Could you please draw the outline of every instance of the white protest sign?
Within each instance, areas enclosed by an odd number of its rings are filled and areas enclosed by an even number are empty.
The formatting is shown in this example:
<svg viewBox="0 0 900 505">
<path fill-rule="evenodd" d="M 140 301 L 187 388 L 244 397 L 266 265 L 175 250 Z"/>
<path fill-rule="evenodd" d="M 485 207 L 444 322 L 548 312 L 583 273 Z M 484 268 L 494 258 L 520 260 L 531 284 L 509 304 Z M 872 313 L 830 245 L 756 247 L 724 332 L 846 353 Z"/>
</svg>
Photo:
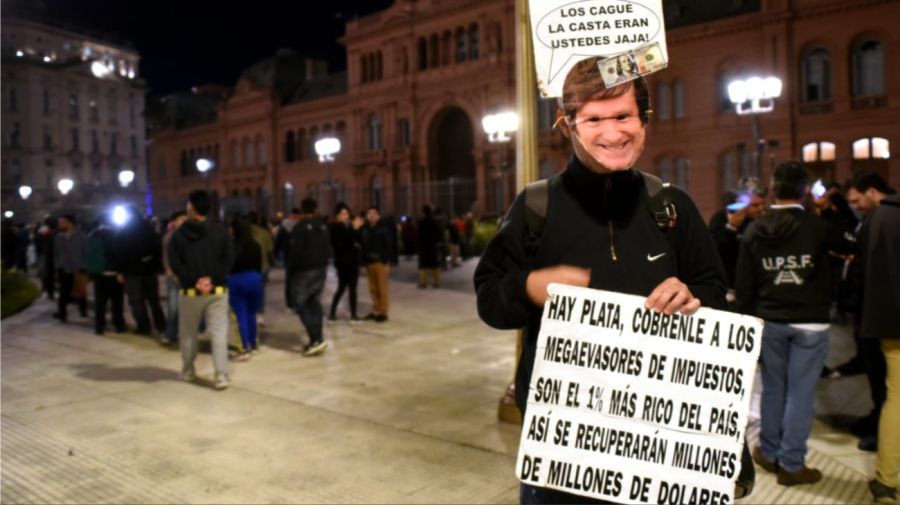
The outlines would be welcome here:
<svg viewBox="0 0 900 505">
<path fill-rule="evenodd" d="M 538 86 L 542 95 L 546 97 L 557 97 L 562 95 L 563 82 L 571 67 L 585 58 L 595 56 L 611 57 L 641 48 L 655 42 L 664 61 L 668 59 L 665 38 L 665 28 L 661 0 L 529 0 Z"/>
<path fill-rule="evenodd" d="M 644 308 L 645 297 L 554 284 L 550 284 L 539 335 L 516 469 L 518 479 L 528 484 L 621 503 L 679 503 L 732 504 L 735 480 L 740 472 L 744 433 L 749 410 L 754 372 L 761 345 L 763 320 L 733 313 L 702 308 L 690 316 L 679 314 L 667 315 Z"/>
</svg>

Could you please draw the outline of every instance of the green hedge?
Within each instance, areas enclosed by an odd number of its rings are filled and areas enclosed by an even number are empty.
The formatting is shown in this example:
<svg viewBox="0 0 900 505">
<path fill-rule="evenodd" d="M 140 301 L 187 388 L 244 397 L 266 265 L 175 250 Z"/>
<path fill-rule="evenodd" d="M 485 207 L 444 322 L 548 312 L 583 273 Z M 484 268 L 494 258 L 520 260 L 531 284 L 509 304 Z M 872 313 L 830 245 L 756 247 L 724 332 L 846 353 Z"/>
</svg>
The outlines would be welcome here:
<svg viewBox="0 0 900 505">
<path fill-rule="evenodd" d="M 0 279 L 0 318 L 5 318 L 18 312 L 29 306 L 32 302 L 40 296 L 40 288 L 28 278 L 26 274 L 15 270 L 4 270 Z"/>
<path fill-rule="evenodd" d="M 481 255 L 490 241 L 497 232 L 498 226 L 495 221 L 482 221 L 475 224 L 472 241 L 473 251 L 475 255 Z"/>
</svg>

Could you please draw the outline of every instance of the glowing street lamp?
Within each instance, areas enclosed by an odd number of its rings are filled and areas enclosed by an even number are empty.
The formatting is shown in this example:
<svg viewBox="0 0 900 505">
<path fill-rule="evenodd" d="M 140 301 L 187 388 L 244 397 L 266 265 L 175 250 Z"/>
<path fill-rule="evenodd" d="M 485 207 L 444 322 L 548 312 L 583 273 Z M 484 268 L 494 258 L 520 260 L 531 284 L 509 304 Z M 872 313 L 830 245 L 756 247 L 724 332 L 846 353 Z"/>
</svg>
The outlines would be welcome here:
<svg viewBox="0 0 900 505">
<path fill-rule="evenodd" d="M 320 162 L 327 162 L 334 161 L 334 155 L 340 152 L 341 144 L 339 139 L 332 137 L 327 137 L 316 141 L 314 146 Z"/>
<path fill-rule="evenodd" d="M 195 165 L 198 171 L 203 175 L 205 182 L 206 190 L 209 191 L 209 172 L 215 167 L 215 163 L 211 160 L 206 158 L 200 158 L 196 160 Z"/>
<path fill-rule="evenodd" d="M 14 212 L 9 210 L 8 210 L 4 212 L 4 217 L 7 218 L 11 218 L 14 216 Z"/>
<path fill-rule="evenodd" d="M 23 200 L 27 200 L 30 196 L 32 193 L 32 188 L 27 185 L 23 185 L 19 187 L 18 191 L 20 196 Z"/>
<path fill-rule="evenodd" d="M 118 178 L 120 185 L 124 188 L 128 186 L 133 181 L 135 177 L 135 173 L 131 170 L 123 170 L 118 173 Z"/>
<path fill-rule="evenodd" d="M 74 183 L 70 178 L 65 178 L 58 181 L 57 185 L 58 189 L 64 196 L 68 194 L 74 187 Z"/>
<path fill-rule="evenodd" d="M 754 158 L 755 176 L 761 176 L 762 153 L 765 143 L 761 136 L 758 115 L 774 111 L 774 100 L 780 96 L 782 88 L 782 82 L 779 78 L 772 76 L 764 77 L 754 76 L 744 80 L 734 80 L 728 84 L 727 89 L 729 100 L 734 104 L 737 115 L 752 115 L 752 131 L 754 146 Z"/>
<path fill-rule="evenodd" d="M 782 83 L 779 78 L 772 76 L 764 78 L 755 76 L 744 80 L 737 80 L 730 82 L 727 88 L 730 101 L 734 104 L 736 111 L 739 115 L 755 114 L 771 112 L 774 108 L 774 99 L 781 95 Z"/>
<path fill-rule="evenodd" d="M 488 135 L 489 142 L 507 142 L 512 138 L 508 135 L 518 130 L 519 124 L 519 117 L 517 113 L 508 111 L 495 114 L 486 115 L 482 120 L 482 125 L 484 130 Z"/>
<path fill-rule="evenodd" d="M 328 199 L 326 208 L 329 208 L 334 202 L 334 190 L 332 180 L 331 166 L 335 159 L 335 155 L 339 153 L 341 149 L 341 143 L 339 139 L 334 137 L 327 137 L 319 139 L 315 142 L 314 147 L 320 162 L 324 165 L 326 172 L 326 183 L 328 191 Z"/>
</svg>

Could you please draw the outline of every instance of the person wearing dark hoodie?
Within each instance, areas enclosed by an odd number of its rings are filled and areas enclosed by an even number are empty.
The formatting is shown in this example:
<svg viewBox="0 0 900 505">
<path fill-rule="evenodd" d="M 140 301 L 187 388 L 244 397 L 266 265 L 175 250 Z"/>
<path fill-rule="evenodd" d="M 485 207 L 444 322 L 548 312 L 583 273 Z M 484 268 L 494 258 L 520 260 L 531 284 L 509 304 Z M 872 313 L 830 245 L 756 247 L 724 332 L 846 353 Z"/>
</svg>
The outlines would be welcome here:
<svg viewBox="0 0 900 505">
<path fill-rule="evenodd" d="M 338 279 L 338 287 L 333 296 L 328 317 L 330 321 L 336 320 L 336 309 L 345 290 L 349 292 L 350 318 L 351 324 L 359 321 L 357 310 L 357 288 L 359 276 L 361 255 L 361 236 L 360 229 L 363 224 L 363 219 L 357 216 L 353 218 L 349 207 L 345 202 L 339 202 L 335 208 L 335 221 L 330 225 L 329 230 L 332 248 L 334 253 L 334 265 Z"/>
<path fill-rule="evenodd" d="M 166 328 L 166 319 L 160 303 L 158 277 L 162 267 L 162 257 L 161 238 L 134 206 L 125 207 L 127 219 L 115 233 L 111 247 L 113 263 L 111 268 L 120 274 L 119 279 L 123 283 L 131 312 L 137 326 L 136 333 L 144 335 L 152 334 L 151 319 L 157 333 L 164 335 Z"/>
<path fill-rule="evenodd" d="M 325 351 L 328 344 L 323 337 L 323 309 L 321 299 L 326 279 L 328 261 L 331 256 L 331 244 L 327 226 L 318 215 L 317 201 L 311 198 L 306 198 L 301 203 L 302 217 L 291 230 L 287 258 L 287 268 L 293 296 L 292 306 L 307 331 L 309 341 L 303 351 L 303 356 L 315 356 Z"/>
<path fill-rule="evenodd" d="M 754 461 L 765 470 L 777 474 L 777 483 L 787 486 L 814 483 L 822 478 L 821 471 L 805 466 L 807 443 L 814 416 L 815 391 L 828 351 L 831 292 L 831 274 L 829 251 L 844 254 L 852 251 L 856 245 L 837 227 L 833 227 L 805 209 L 802 202 L 809 192 L 808 176 L 802 163 L 792 161 L 778 164 L 772 174 L 772 189 L 775 201 L 769 211 L 749 226 L 742 238 L 736 274 L 736 309 L 739 313 L 754 315 L 765 320 L 760 357 L 763 381 L 760 444 L 751 451 Z"/>
<path fill-rule="evenodd" d="M 116 332 L 121 333 L 126 331 L 123 308 L 124 296 L 123 286 L 117 279 L 118 273 L 113 269 L 111 257 L 111 248 L 115 233 L 109 216 L 104 216 L 96 227 L 88 234 L 85 257 L 85 265 L 94 287 L 95 327 L 95 334 L 100 335 L 104 334 L 106 326 L 106 307 L 109 302 L 113 324 Z"/>
<path fill-rule="evenodd" d="M 642 77 L 607 89 L 594 57 L 577 62 L 566 78 L 557 119 L 563 135 L 572 143 L 574 154 L 564 172 L 550 179 L 546 187 L 548 195 L 542 235 L 536 240 L 530 225 L 524 192 L 519 194 L 481 258 L 474 274 L 478 313 L 484 322 L 497 329 L 522 329 L 522 351 L 516 373 L 515 392 L 517 407 L 525 414 L 548 284 L 558 283 L 648 297 L 644 307 L 667 314 L 692 314 L 702 306 L 720 309 L 725 307 L 726 275 L 702 216 L 686 193 L 674 187 L 671 192 L 678 219 L 672 231 L 679 236 L 677 249 L 667 238 L 649 210 L 644 176 L 633 168 L 644 148 L 649 112 L 649 91 Z M 597 500 L 523 483 L 519 495 L 522 503 L 593 503 Z M 738 479 L 742 496 L 753 487 L 753 465 L 743 465 Z"/>
<path fill-rule="evenodd" d="M 181 291 L 179 301 L 179 338 L 183 361 L 181 379 L 191 382 L 197 379 L 194 364 L 198 348 L 199 324 L 204 321 L 211 338 L 215 380 L 214 387 L 219 390 L 229 387 L 227 335 L 228 331 L 228 298 L 226 279 L 234 261 L 234 247 L 225 227 L 219 223 L 207 220 L 207 215 L 211 207 L 209 194 L 201 189 L 189 193 L 188 218 L 170 239 L 168 253 L 169 266 L 177 278 Z"/>
</svg>

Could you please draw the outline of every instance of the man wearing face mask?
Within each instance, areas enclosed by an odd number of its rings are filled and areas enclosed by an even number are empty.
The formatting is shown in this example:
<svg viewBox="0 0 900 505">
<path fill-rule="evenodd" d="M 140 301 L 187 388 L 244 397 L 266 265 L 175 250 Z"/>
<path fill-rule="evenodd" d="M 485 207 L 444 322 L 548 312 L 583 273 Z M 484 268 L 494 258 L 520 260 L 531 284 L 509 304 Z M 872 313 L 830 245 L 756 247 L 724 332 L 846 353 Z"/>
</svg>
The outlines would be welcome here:
<svg viewBox="0 0 900 505">
<path fill-rule="evenodd" d="M 498 233 L 486 248 L 474 275 L 479 315 L 488 325 L 500 329 L 523 329 L 522 355 L 516 374 L 516 401 L 523 413 L 535 360 L 536 344 L 548 285 L 553 282 L 648 297 L 644 306 L 667 314 L 695 312 L 701 305 L 718 309 L 725 308 L 726 276 L 714 244 L 700 213 L 686 193 L 673 187 L 667 190 L 676 214 L 670 229 L 664 231 L 652 212 L 645 178 L 634 167 L 643 150 L 650 111 L 648 90 L 642 77 L 607 89 L 594 57 L 577 63 L 566 77 L 558 115 L 563 134 L 572 142 L 574 155 L 564 171 L 549 179 L 546 216 L 540 238 L 530 228 L 525 193 L 519 195 L 509 210 Z M 594 503 L 591 499 L 554 490 L 521 485 L 521 503 Z M 752 485 L 752 462 L 749 475 L 738 478 Z"/>
</svg>

